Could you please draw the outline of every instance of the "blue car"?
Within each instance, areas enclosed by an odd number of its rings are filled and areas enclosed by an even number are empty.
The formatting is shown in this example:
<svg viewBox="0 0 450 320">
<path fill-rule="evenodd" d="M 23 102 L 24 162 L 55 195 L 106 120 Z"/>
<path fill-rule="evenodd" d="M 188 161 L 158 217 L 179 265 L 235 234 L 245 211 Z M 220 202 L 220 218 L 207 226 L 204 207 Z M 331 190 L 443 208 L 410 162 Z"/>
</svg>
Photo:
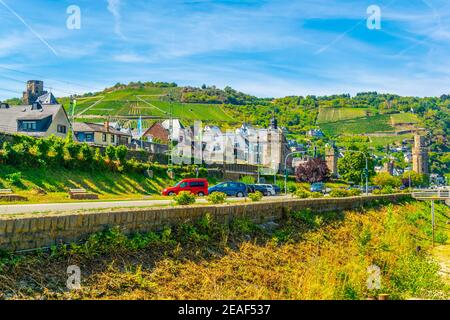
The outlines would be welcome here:
<svg viewBox="0 0 450 320">
<path fill-rule="evenodd" d="M 323 193 L 325 190 L 325 185 L 322 183 L 313 183 L 311 186 L 310 191 L 312 192 L 316 192 Z"/>
<path fill-rule="evenodd" d="M 220 192 L 224 193 L 228 196 L 233 197 L 246 197 L 248 194 L 248 189 L 246 184 L 237 182 L 225 182 L 209 188 L 208 190 L 209 194 L 211 194 L 215 192 Z"/>
</svg>

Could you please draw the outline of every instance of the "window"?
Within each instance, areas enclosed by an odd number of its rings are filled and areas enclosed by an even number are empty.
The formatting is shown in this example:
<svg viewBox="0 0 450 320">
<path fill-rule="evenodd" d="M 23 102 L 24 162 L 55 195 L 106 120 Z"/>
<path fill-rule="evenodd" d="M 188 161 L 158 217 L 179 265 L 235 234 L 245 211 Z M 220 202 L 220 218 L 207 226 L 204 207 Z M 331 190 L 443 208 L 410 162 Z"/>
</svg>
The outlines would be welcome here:
<svg viewBox="0 0 450 320">
<path fill-rule="evenodd" d="M 37 129 L 37 125 L 35 121 L 24 121 L 22 124 L 23 131 L 24 130 L 29 131 L 33 131 Z"/>
<path fill-rule="evenodd" d="M 57 132 L 59 133 L 66 134 L 67 132 L 67 127 L 63 125 L 58 125 L 57 128 Z"/>
<path fill-rule="evenodd" d="M 115 143 L 115 135 L 111 135 L 111 143 Z"/>
<path fill-rule="evenodd" d="M 190 187 L 204 187 L 205 185 L 205 183 L 203 182 L 191 182 L 190 185 Z"/>
<path fill-rule="evenodd" d="M 104 132 L 102 136 L 102 141 L 105 142 L 107 142 L 107 136 Z"/>
<path fill-rule="evenodd" d="M 183 182 L 180 186 L 180 188 L 185 188 L 189 185 L 188 184 L 187 182 Z"/>
<path fill-rule="evenodd" d="M 86 140 L 86 142 L 94 142 L 94 135 L 93 133 L 90 133 L 86 134 L 85 138 Z"/>
</svg>

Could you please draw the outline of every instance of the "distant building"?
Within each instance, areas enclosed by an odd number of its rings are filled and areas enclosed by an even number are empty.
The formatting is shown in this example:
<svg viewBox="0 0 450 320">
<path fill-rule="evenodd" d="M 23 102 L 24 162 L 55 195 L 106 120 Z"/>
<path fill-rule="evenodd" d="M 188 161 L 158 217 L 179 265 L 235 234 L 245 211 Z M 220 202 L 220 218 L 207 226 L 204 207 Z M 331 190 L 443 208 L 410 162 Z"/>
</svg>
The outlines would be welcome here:
<svg viewBox="0 0 450 320">
<path fill-rule="evenodd" d="M 98 146 L 106 146 L 131 145 L 132 135 L 130 132 L 121 131 L 111 126 L 109 122 L 105 122 L 104 124 L 92 123 L 88 123 L 74 122 L 73 127 L 74 133 L 77 141 L 80 142 Z"/>
<path fill-rule="evenodd" d="M 27 83 L 26 90 L 23 94 L 22 101 L 24 105 L 30 105 L 37 101 L 39 97 L 44 95 L 47 94 L 47 91 L 44 91 L 44 82 L 39 80 L 28 80 Z"/>
<path fill-rule="evenodd" d="M 68 117 L 62 105 L 58 104 L 42 104 L 38 102 L 35 102 L 30 105 L 14 106 L 10 106 L 4 103 L 0 105 L 0 132 L 12 134 L 23 134 L 35 137 L 46 137 L 52 135 L 64 138 L 67 134 L 70 124 Z"/>
<path fill-rule="evenodd" d="M 308 136 L 317 138 L 321 138 L 325 136 L 321 129 L 312 129 L 307 132 L 307 134 Z"/>
<path fill-rule="evenodd" d="M 413 156 L 411 152 L 408 152 L 404 153 L 404 161 L 407 163 L 411 163 L 413 159 Z"/>
<path fill-rule="evenodd" d="M 142 134 L 142 138 L 138 138 L 149 142 L 159 141 L 159 142 L 164 144 L 168 144 L 170 139 L 170 131 L 163 126 L 161 122 L 156 122 Z"/>
<path fill-rule="evenodd" d="M 59 104 L 57 100 L 54 95 L 50 92 L 49 92 L 40 96 L 35 100 L 43 105 L 52 105 Z"/>
<path fill-rule="evenodd" d="M 337 177 L 338 173 L 338 161 L 339 155 L 337 150 L 334 145 L 327 145 L 325 151 L 325 157 L 328 169 L 329 169 L 331 176 Z"/>
<path fill-rule="evenodd" d="M 426 144 L 426 140 L 424 136 L 416 135 L 414 139 L 414 144 L 412 153 L 413 155 L 413 171 L 414 171 L 420 174 L 430 174 L 428 148 Z"/>
</svg>

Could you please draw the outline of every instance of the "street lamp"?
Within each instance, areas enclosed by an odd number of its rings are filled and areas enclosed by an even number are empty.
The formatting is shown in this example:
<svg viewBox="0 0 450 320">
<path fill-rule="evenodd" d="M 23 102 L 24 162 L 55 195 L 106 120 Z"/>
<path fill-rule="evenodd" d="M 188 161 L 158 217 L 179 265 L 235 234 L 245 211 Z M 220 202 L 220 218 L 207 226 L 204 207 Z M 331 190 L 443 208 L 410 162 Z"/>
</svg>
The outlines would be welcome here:
<svg viewBox="0 0 450 320">
<path fill-rule="evenodd" d="M 296 152 L 292 152 L 286 155 L 285 160 L 284 166 L 285 170 L 285 192 L 286 196 L 288 194 L 287 189 L 287 179 L 288 175 L 287 168 L 287 161 L 289 157 L 295 154 L 301 154 L 303 155 L 307 153 L 307 151 L 300 151 Z"/>
</svg>

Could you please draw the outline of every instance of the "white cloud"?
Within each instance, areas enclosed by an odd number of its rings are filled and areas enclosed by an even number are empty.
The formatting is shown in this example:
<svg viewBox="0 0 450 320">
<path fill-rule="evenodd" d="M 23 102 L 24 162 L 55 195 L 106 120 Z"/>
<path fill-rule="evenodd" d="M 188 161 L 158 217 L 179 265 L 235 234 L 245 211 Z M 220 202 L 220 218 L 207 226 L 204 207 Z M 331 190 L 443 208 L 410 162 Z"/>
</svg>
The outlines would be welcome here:
<svg viewBox="0 0 450 320">
<path fill-rule="evenodd" d="M 113 56 L 114 61 L 126 63 L 136 63 L 145 62 L 148 60 L 143 56 L 142 56 L 134 54 L 121 54 Z"/>
<path fill-rule="evenodd" d="M 117 35 L 122 38 L 124 37 L 121 30 L 121 13 L 120 9 L 121 5 L 121 0 L 107 0 L 108 4 L 107 8 L 109 12 L 113 15 L 115 21 L 115 25 L 114 30 L 116 34 Z"/>
</svg>

